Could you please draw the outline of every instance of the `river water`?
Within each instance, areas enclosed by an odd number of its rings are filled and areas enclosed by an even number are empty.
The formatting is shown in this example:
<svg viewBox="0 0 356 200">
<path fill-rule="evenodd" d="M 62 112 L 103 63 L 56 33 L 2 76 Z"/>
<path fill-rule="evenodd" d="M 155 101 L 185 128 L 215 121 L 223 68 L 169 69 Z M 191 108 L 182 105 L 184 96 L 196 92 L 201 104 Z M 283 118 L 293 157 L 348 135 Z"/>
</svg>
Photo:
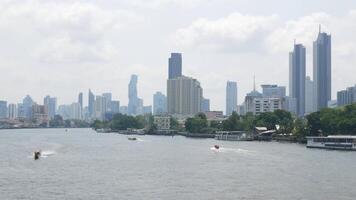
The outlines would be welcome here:
<svg viewBox="0 0 356 200">
<path fill-rule="evenodd" d="M 25 129 L 21 130 L 0 130 L 0 199 L 32 199 L 36 200 L 71 199 L 95 200 L 100 199 L 144 199 L 151 200 L 162 199 L 166 200 L 187 199 L 197 200 L 202 199 L 276 199 L 280 200 L 293 199 L 308 199 L 312 200 L 337 199 L 356 199 L 356 152 L 335 151 L 314 149 L 308 149 L 303 145 L 272 142 L 239 142 L 217 141 L 213 139 L 192 139 L 179 136 L 170 137 L 162 136 L 138 136 L 138 141 L 128 141 L 127 136 L 115 134 L 99 134 L 89 129 L 54 129 Z M 32 152 L 40 148 L 43 153 L 41 159 L 34 161 L 32 157 Z M 213 144 L 219 144 L 221 148 L 217 151 L 212 149 Z"/>
</svg>

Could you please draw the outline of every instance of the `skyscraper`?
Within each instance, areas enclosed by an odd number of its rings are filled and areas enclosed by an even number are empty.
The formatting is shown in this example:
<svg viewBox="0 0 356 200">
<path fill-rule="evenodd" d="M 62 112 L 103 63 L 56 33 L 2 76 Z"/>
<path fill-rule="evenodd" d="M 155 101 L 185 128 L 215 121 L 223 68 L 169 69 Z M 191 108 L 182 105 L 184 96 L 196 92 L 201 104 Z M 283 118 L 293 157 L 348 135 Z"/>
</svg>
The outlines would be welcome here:
<svg viewBox="0 0 356 200">
<path fill-rule="evenodd" d="M 331 101 L 331 36 L 326 33 L 321 33 L 320 28 L 319 29 L 319 33 L 317 39 L 313 44 L 313 70 L 314 92 L 315 96 L 316 94 L 315 101 L 314 105 L 317 111 L 323 108 L 326 108 L 328 104 L 327 104 L 330 99 Z"/>
<path fill-rule="evenodd" d="M 294 44 L 294 48 L 292 52 L 289 53 L 289 96 L 296 99 L 297 107 L 297 115 L 300 116 L 304 116 L 305 110 L 305 88 L 306 66 L 306 58 L 305 60 L 306 52 L 305 47 L 301 44 Z"/>
<path fill-rule="evenodd" d="M 272 98 L 273 97 L 278 98 L 282 98 L 286 96 L 286 88 L 285 86 L 271 85 L 261 85 L 262 89 L 262 93 L 263 97 L 268 97 Z"/>
<path fill-rule="evenodd" d="M 88 99 L 88 104 L 89 118 L 93 118 L 95 117 L 94 114 L 94 109 L 95 97 L 91 90 L 89 88 Z"/>
<path fill-rule="evenodd" d="M 80 105 L 82 111 L 83 109 L 83 94 L 81 91 L 78 96 L 78 102 Z"/>
<path fill-rule="evenodd" d="M 171 53 L 171 57 L 169 59 L 169 79 L 177 78 L 178 77 L 182 76 L 182 55 L 179 53 Z"/>
<path fill-rule="evenodd" d="M 169 114 L 189 115 L 193 115 L 200 112 L 202 96 L 203 96 L 203 91 L 198 80 L 189 77 L 181 76 L 176 78 L 167 80 L 167 110 Z"/>
<path fill-rule="evenodd" d="M 27 96 L 23 99 L 22 107 L 23 105 L 22 110 L 23 108 L 23 114 L 26 119 L 31 119 L 32 117 L 32 107 L 34 103 L 34 102 L 30 96 L 29 95 L 25 95 Z"/>
<path fill-rule="evenodd" d="M 48 117 L 51 119 L 53 119 L 56 113 L 57 105 L 57 99 L 54 97 L 50 97 L 48 94 L 44 99 L 44 106 L 45 106 L 48 113 Z"/>
<path fill-rule="evenodd" d="M 107 108 L 106 112 L 111 112 L 111 107 L 112 97 L 112 93 L 103 93 L 102 96 L 105 97 L 106 101 Z"/>
<path fill-rule="evenodd" d="M 305 86 L 305 113 L 308 114 L 314 112 L 315 112 L 314 102 L 315 100 L 314 87 L 314 83 L 310 78 L 309 76 L 306 77 Z"/>
<path fill-rule="evenodd" d="M 210 100 L 205 98 L 202 98 L 201 107 L 201 112 L 206 112 L 210 111 Z"/>
<path fill-rule="evenodd" d="M 153 96 L 153 111 L 154 115 L 162 114 L 167 112 L 167 99 L 165 95 L 160 92 L 156 92 Z"/>
<path fill-rule="evenodd" d="M 8 107 L 8 118 L 11 119 L 16 119 L 18 117 L 18 113 L 17 104 L 9 104 Z"/>
<path fill-rule="evenodd" d="M 226 115 L 231 115 L 233 111 L 237 111 L 237 83 L 232 81 L 227 81 L 226 90 Z"/>
<path fill-rule="evenodd" d="M 128 107 L 128 114 L 131 115 L 136 115 L 137 113 L 137 112 L 139 101 L 137 93 L 137 82 L 138 78 L 137 75 L 132 74 L 131 77 L 128 87 L 128 96 L 129 100 Z"/>
</svg>

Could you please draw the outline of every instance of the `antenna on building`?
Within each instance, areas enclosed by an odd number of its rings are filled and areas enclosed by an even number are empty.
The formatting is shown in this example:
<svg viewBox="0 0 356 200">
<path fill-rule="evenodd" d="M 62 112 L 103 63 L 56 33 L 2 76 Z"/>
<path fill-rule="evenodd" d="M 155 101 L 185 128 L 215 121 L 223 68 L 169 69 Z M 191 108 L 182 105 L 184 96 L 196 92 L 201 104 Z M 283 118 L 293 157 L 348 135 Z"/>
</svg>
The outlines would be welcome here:
<svg viewBox="0 0 356 200">
<path fill-rule="evenodd" d="M 319 24 L 319 33 L 321 33 L 321 24 Z"/>
<path fill-rule="evenodd" d="M 255 74 L 253 77 L 253 91 L 256 91 L 255 76 Z"/>
</svg>

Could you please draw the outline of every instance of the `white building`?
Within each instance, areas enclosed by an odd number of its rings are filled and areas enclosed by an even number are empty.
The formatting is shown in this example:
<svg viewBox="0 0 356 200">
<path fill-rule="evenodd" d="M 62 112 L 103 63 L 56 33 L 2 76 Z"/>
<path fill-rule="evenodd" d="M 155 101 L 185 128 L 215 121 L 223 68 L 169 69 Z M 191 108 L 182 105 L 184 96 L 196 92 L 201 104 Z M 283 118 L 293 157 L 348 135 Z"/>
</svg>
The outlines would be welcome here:
<svg viewBox="0 0 356 200">
<path fill-rule="evenodd" d="M 253 102 L 253 114 L 256 115 L 257 115 L 264 112 L 273 112 L 276 110 L 282 109 L 282 98 L 255 98 Z"/>
<path fill-rule="evenodd" d="M 18 116 L 18 112 L 17 105 L 15 104 L 9 104 L 8 107 L 8 118 L 11 119 L 16 119 Z"/>
<path fill-rule="evenodd" d="M 70 118 L 72 119 L 76 119 L 81 120 L 83 115 L 82 114 L 81 104 L 77 102 L 73 103 L 72 103 L 70 107 Z"/>
<path fill-rule="evenodd" d="M 169 130 L 170 128 L 170 116 L 154 116 L 154 123 L 157 127 L 158 130 Z"/>
</svg>

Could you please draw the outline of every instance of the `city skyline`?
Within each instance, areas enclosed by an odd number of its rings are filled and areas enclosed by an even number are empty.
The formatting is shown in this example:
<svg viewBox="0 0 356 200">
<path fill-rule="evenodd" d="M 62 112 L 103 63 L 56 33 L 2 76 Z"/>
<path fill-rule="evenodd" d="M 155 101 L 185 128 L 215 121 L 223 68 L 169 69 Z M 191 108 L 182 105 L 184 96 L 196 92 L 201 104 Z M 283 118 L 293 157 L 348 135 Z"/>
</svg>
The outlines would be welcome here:
<svg viewBox="0 0 356 200">
<path fill-rule="evenodd" d="M 57 97 L 58 104 L 68 104 L 75 102 L 79 92 L 85 92 L 84 104 L 87 104 L 86 92 L 90 87 L 96 95 L 111 91 L 114 99 L 119 99 L 122 105 L 128 105 L 127 86 L 131 74 L 136 74 L 141 78 L 138 90 L 146 105 L 152 105 L 152 95 L 157 91 L 166 91 L 167 67 L 167 59 L 171 52 L 181 52 L 183 56 L 184 74 L 198 79 L 204 89 L 204 97 L 210 99 L 211 110 L 225 110 L 225 84 L 227 80 L 236 80 L 239 84 L 238 102 L 242 102 L 245 95 L 252 90 L 250 82 L 255 73 L 257 85 L 268 84 L 288 85 L 288 59 L 287 54 L 295 38 L 306 47 L 306 75 L 313 77 L 312 46 L 318 32 L 318 25 L 322 24 L 322 30 L 332 35 L 332 99 L 336 99 L 336 92 L 354 84 L 355 78 L 351 75 L 356 73 L 355 68 L 355 31 L 347 26 L 354 21 L 356 4 L 351 1 L 340 3 L 331 2 L 324 10 L 319 11 L 322 1 L 303 2 L 304 10 L 297 8 L 303 3 L 275 1 L 269 3 L 263 2 L 265 11 L 260 13 L 250 6 L 240 2 L 225 2 L 227 6 L 213 14 L 209 14 L 216 4 L 222 4 L 214 1 L 208 3 L 202 0 L 191 4 L 186 2 L 166 1 L 169 3 L 152 7 L 140 2 L 136 5 L 124 5 L 111 1 L 104 3 L 98 1 L 73 3 L 54 1 L 48 2 L 28 1 L 24 3 L 13 2 L 2 5 L 3 16 L 0 20 L 13 22 L 26 31 L 19 31 L 5 23 L 0 25 L 6 38 L 3 42 L 1 61 L 1 98 L 9 103 L 21 102 L 26 94 L 30 94 L 34 101 L 41 103 L 46 95 Z M 169 26 L 162 27 L 158 24 L 167 23 L 165 14 L 153 15 L 157 10 L 172 10 L 171 5 L 177 5 L 179 11 L 200 11 L 195 14 L 190 14 L 177 20 L 169 20 Z M 69 7 L 78 14 L 78 19 L 89 21 L 82 30 L 64 14 L 70 14 Z M 90 14 L 97 14 L 98 19 L 106 19 L 112 22 L 110 26 L 95 19 L 85 18 Z M 140 6 L 149 7 L 142 13 L 137 12 Z M 132 44 L 132 38 L 141 38 L 137 44 Z M 15 17 L 10 11 L 15 9 L 20 11 Z M 44 11 L 52 7 L 53 14 Z M 54 25 L 57 33 L 50 32 Z M 87 12 L 78 12 L 84 7 Z M 288 9 L 294 6 L 298 9 Z M 292 10 L 286 14 L 285 10 Z M 156 33 L 158 29 L 163 33 Z M 148 33 L 143 36 L 141 32 Z M 130 12 L 118 12 L 124 10 Z"/>
</svg>

